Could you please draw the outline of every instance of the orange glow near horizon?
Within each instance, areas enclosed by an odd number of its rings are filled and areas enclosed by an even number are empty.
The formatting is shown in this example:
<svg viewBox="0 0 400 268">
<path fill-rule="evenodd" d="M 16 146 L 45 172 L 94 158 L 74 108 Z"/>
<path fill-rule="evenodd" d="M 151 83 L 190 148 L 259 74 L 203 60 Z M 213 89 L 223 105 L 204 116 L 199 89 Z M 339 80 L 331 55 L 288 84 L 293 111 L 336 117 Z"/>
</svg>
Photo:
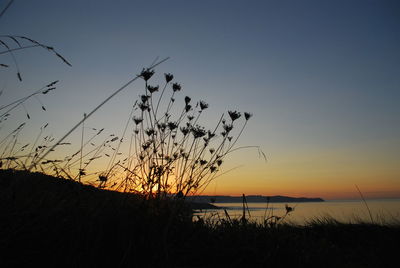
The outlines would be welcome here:
<svg viewBox="0 0 400 268">
<path fill-rule="evenodd" d="M 233 159 L 234 164 L 240 165 L 243 161 L 246 165 L 213 181 L 210 185 L 202 194 L 207 195 L 227 195 L 238 196 L 243 194 L 250 195 L 263 195 L 267 196 L 278 195 L 283 195 L 295 197 L 318 197 L 329 200 L 338 199 L 361 199 L 360 195 L 356 188 L 357 184 L 365 198 L 371 199 L 378 198 L 400 198 L 399 168 L 393 168 L 396 164 L 389 162 L 379 162 L 367 155 L 358 158 L 332 151 L 331 155 L 325 155 L 325 159 L 311 154 L 299 157 L 287 152 L 287 155 L 282 155 L 281 161 L 271 161 L 267 163 L 253 158 L 247 158 L 248 154 L 242 154 L 239 158 Z"/>
<path fill-rule="evenodd" d="M 400 170 L 394 162 L 394 155 L 388 154 L 380 158 L 374 155 L 372 151 L 361 155 L 353 155 L 346 148 L 330 149 L 329 153 L 321 152 L 296 153 L 291 151 L 272 152 L 267 162 L 257 157 L 255 152 L 242 151 L 226 158 L 222 167 L 221 174 L 225 171 L 233 169 L 229 172 L 218 177 L 208 185 L 206 189 L 197 193 L 203 195 L 222 195 L 239 196 L 243 194 L 248 195 L 262 195 L 266 196 L 281 195 L 296 197 L 319 197 L 327 200 L 340 199 L 361 199 L 355 185 L 359 187 L 365 198 L 400 198 L 400 185 L 399 178 Z M 89 170 L 96 171 L 103 170 L 109 159 L 104 157 L 92 163 Z M 62 159 L 65 155 L 61 150 L 50 157 Z"/>
</svg>

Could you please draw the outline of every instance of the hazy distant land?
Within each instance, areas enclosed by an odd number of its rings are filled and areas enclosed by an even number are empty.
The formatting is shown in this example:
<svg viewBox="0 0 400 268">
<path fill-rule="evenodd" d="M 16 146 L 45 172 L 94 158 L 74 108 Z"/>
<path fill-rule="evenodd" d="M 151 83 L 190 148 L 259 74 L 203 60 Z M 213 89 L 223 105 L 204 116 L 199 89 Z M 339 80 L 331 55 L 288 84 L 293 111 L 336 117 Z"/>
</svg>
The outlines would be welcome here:
<svg viewBox="0 0 400 268">
<path fill-rule="evenodd" d="M 323 202 L 325 201 L 321 198 L 295 197 L 283 196 L 279 195 L 275 196 L 268 196 L 270 197 L 259 195 L 250 195 L 246 197 L 246 201 L 250 203 L 264 203 L 268 202 L 273 203 L 285 203 L 314 202 Z M 188 197 L 188 200 L 198 203 L 242 203 L 242 196 L 213 196 L 203 195 L 201 196 L 194 196 Z"/>
</svg>

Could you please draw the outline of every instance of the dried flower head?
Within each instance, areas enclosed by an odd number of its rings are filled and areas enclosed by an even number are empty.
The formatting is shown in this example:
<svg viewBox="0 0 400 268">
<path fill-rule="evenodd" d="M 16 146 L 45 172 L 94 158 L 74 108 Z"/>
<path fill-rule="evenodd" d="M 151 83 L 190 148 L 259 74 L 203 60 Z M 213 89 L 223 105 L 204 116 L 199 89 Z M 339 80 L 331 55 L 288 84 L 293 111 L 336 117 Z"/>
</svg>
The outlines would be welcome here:
<svg viewBox="0 0 400 268">
<path fill-rule="evenodd" d="M 241 114 L 240 112 L 234 111 L 228 111 L 228 113 L 232 121 L 232 122 L 238 119 L 239 117 L 240 119 Z"/>
<path fill-rule="evenodd" d="M 133 120 L 137 126 L 139 124 L 143 121 L 143 118 L 137 117 L 133 117 Z"/>
<path fill-rule="evenodd" d="M 182 90 L 181 89 L 181 85 L 178 83 L 173 83 L 172 88 L 174 92 Z"/>
<path fill-rule="evenodd" d="M 191 129 L 191 131 L 195 139 L 199 138 L 205 135 L 206 134 L 206 130 L 202 127 L 198 125 L 197 125 Z"/>
<path fill-rule="evenodd" d="M 159 128 L 161 132 L 164 132 L 167 126 L 167 124 L 165 123 L 159 123 L 157 124 L 158 130 Z"/>
<path fill-rule="evenodd" d="M 147 88 L 148 90 L 151 94 L 157 91 L 158 91 L 159 87 L 160 86 L 152 86 L 148 85 Z"/>
<path fill-rule="evenodd" d="M 181 127 L 180 129 L 184 136 L 186 136 L 188 134 L 189 130 L 189 128 L 187 127 Z"/>
<path fill-rule="evenodd" d="M 144 68 L 141 72 L 140 77 L 141 77 L 146 81 L 148 81 L 154 74 L 154 70 L 151 70 L 147 68 L 145 70 Z"/>
<path fill-rule="evenodd" d="M 202 110 L 203 110 L 207 108 L 208 108 L 209 105 L 204 101 L 200 101 L 199 103 L 201 111 Z"/>
<path fill-rule="evenodd" d="M 226 124 L 224 125 L 223 126 L 223 127 L 226 133 L 229 133 L 233 128 L 233 124 Z"/>
<path fill-rule="evenodd" d="M 146 128 L 145 133 L 149 136 L 154 135 L 155 134 L 155 130 L 151 128 L 147 129 Z"/>
<path fill-rule="evenodd" d="M 173 80 L 174 75 L 173 77 L 173 75 L 169 73 L 165 73 L 164 75 L 165 77 L 166 83 L 168 83 Z"/>
<path fill-rule="evenodd" d="M 98 176 L 100 181 L 103 182 L 107 182 L 108 178 L 106 177 L 108 176 L 100 175 Z"/>
<path fill-rule="evenodd" d="M 286 204 L 285 203 L 286 214 L 290 213 L 290 212 L 294 211 L 294 208 L 289 206 Z"/>
<path fill-rule="evenodd" d="M 186 105 L 190 103 L 191 99 L 190 97 L 186 96 L 184 100 L 185 100 L 185 103 Z"/>
<path fill-rule="evenodd" d="M 149 95 L 141 95 L 140 97 L 142 102 L 145 103 L 147 102 L 150 97 Z"/>
<path fill-rule="evenodd" d="M 244 115 L 246 120 L 249 120 L 252 116 L 252 114 L 247 112 L 245 112 Z"/>
<path fill-rule="evenodd" d="M 143 103 L 139 103 L 138 105 L 141 110 L 144 111 L 150 109 L 148 105 Z"/>
<path fill-rule="evenodd" d="M 148 141 L 142 144 L 143 151 L 144 150 L 146 150 L 150 147 L 151 143 L 152 142 Z"/>
<path fill-rule="evenodd" d="M 205 165 L 207 162 L 207 160 L 200 160 L 200 165 Z"/>
</svg>

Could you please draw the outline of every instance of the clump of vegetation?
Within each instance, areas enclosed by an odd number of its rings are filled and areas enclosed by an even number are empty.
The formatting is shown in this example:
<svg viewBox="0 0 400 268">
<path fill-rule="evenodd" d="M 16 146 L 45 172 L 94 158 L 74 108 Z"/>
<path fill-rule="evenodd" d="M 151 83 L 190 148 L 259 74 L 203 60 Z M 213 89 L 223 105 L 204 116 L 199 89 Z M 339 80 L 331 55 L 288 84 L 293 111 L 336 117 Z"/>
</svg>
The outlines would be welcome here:
<svg viewBox="0 0 400 268">
<path fill-rule="evenodd" d="M 24 122 L 0 139 L 0 168 L 37 171 L 63 178 L 91 183 L 98 187 L 141 194 L 147 198 L 167 198 L 174 194 L 178 199 L 200 191 L 220 174 L 226 156 L 239 148 L 235 147 L 252 114 L 247 112 L 243 113 L 234 110 L 222 115 L 213 127 L 207 127 L 202 121 L 202 116 L 209 106 L 204 100 L 194 101 L 188 96 L 180 98 L 179 94 L 183 91 L 182 85 L 174 80 L 174 75 L 165 73 L 163 85 L 159 86 L 154 83 L 154 67 L 163 62 L 163 60 L 146 68 L 89 113 L 59 140 L 45 134 L 48 123 L 45 123 L 34 140 L 23 145 L 19 144 L 18 139 L 25 126 Z M 93 132 L 89 138 L 85 138 L 85 123 L 101 106 L 134 81 L 140 79 L 144 81 L 144 88 L 137 101 L 135 100 L 121 136 L 112 134 L 99 143 L 93 140 L 100 137 L 104 129 L 91 128 Z M 51 47 L 26 36 L 0 35 L 0 47 L 4 48 L 0 55 L 7 55 L 12 61 L 16 70 L 17 78 L 22 82 L 22 77 L 15 52 L 37 47 L 44 49 L 58 57 L 66 64 L 71 66 L 68 60 Z M 35 91 L 27 96 L 0 106 L 0 124 L 5 123 L 15 108 L 22 107 L 26 113 L 27 120 L 31 117 L 23 103 L 34 97 L 41 105 L 42 110 L 47 110 L 38 96 L 55 90 L 58 81 L 54 81 Z M 72 143 L 63 141 L 80 126 L 82 126 L 82 134 L 80 146 L 76 151 L 62 159 L 49 158 L 50 153 L 62 146 L 68 146 Z M 90 165 L 101 158 L 109 159 L 100 170 L 91 170 Z M 1 57 L 1 68 L 10 68 L 9 64 Z M 8 5 L 0 12 L 2 16 L 13 1 L 9 1 Z"/>
<path fill-rule="evenodd" d="M 1 158 L 4 167 L 27 170 L 39 170 L 45 173 L 80 181 L 88 175 L 94 175 L 88 172 L 88 166 L 94 161 L 102 157 L 109 157 L 108 165 L 104 170 L 95 172 L 97 174 L 98 187 L 142 194 L 148 198 L 164 198 L 174 194 L 181 198 L 205 188 L 220 173 L 225 157 L 230 153 L 238 149 L 236 145 L 238 140 L 252 115 L 246 112 L 228 111 L 226 115 L 222 115 L 214 127 L 208 129 L 201 124 L 201 116 L 209 106 L 203 99 L 194 103 L 190 97 L 185 96 L 182 101 L 182 105 L 177 104 L 178 95 L 182 90 L 182 86 L 178 83 L 173 81 L 174 76 L 170 74 L 164 74 L 164 83 L 161 88 L 157 85 L 149 85 L 154 73 L 153 69 L 144 69 L 137 77 L 144 81 L 144 91 L 134 103 L 121 137 L 112 134 L 99 145 L 93 144 L 93 139 L 99 136 L 104 129 L 92 129 L 96 132 L 88 140 L 84 140 L 83 131 L 81 146 L 75 153 L 62 159 L 53 159 L 45 158 L 56 146 L 71 145 L 65 142 L 55 142 L 53 138 L 48 136 L 42 137 L 43 130 L 47 127 L 47 124 L 42 127 L 35 141 L 20 148 L 16 147 L 18 135 L 23 128 L 23 123 L 0 142 L 4 146 Z M 37 91 L 37 94 L 51 92 L 56 81 Z M 122 146 L 129 147 L 128 152 L 124 155 L 121 151 Z M 22 106 L 26 98 L 15 103 Z M 83 151 L 86 146 L 92 146 L 90 150 Z M 29 153 L 25 154 L 20 153 L 30 148 Z M 85 114 L 82 124 L 87 119 Z M 112 148 L 111 153 L 105 150 Z M 43 143 L 37 144 L 41 138 Z"/>
<path fill-rule="evenodd" d="M 221 168 L 225 157 L 234 150 L 237 142 L 251 116 L 251 113 L 242 113 L 235 111 L 228 111 L 228 116 L 221 116 L 215 127 L 208 129 L 201 125 L 201 116 L 209 106 L 203 99 L 194 103 L 190 97 L 185 96 L 181 104 L 178 104 L 178 95 L 184 88 L 177 82 L 173 82 L 174 76 L 168 73 L 164 74 L 165 80 L 163 86 L 151 85 L 151 79 L 155 72 L 145 68 L 140 75 L 144 82 L 144 90 L 133 106 L 130 116 L 130 122 L 126 125 L 125 130 L 131 126 L 132 132 L 121 138 L 113 138 L 119 143 L 110 159 L 115 160 L 121 144 L 128 135 L 129 138 L 126 143 L 129 147 L 128 155 L 121 161 L 110 162 L 110 168 L 100 175 L 101 182 L 116 181 L 113 176 L 117 177 L 115 189 L 143 194 L 148 197 L 165 197 L 174 193 L 180 198 L 206 187 L 217 175 Z M 123 176 L 113 174 L 120 174 L 117 169 L 122 170 Z M 235 133 L 235 127 L 240 127 L 240 131 Z"/>
</svg>

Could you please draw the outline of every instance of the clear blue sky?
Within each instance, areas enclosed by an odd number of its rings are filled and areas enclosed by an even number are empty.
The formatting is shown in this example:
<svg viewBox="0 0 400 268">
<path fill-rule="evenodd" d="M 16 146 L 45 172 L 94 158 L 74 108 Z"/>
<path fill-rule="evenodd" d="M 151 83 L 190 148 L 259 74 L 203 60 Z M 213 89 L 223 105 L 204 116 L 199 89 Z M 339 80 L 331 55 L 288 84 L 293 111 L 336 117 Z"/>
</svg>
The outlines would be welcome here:
<svg viewBox="0 0 400 268">
<path fill-rule="evenodd" d="M 355 183 L 372 196 L 400 196 L 400 56 L 400 3 L 396 1 L 200 1 L 28 1 L 16 0 L 0 20 L 0 34 L 24 35 L 53 46 L 73 64 L 71 69 L 44 50 L 32 49 L 16 53 L 23 80 L 18 82 L 10 56 L 0 55 L 0 61 L 12 67 L 0 70 L 1 104 L 24 95 L 28 92 L 56 79 L 61 80 L 57 91 L 41 99 L 48 109 L 46 114 L 34 100 L 26 104 L 32 118 L 28 123 L 39 128 L 43 122 L 49 122 L 54 135 L 61 135 L 83 115 L 158 56 L 172 58 L 157 69 L 157 73 L 171 72 L 183 86 L 186 94 L 196 99 L 204 99 L 210 103 L 209 120 L 216 121 L 217 116 L 229 108 L 255 113 L 240 145 L 260 145 L 270 161 L 266 165 L 253 150 L 231 156 L 231 166 L 244 165 L 235 172 L 221 177 L 211 190 L 217 193 L 250 194 L 286 193 L 296 195 L 319 195 L 330 197 L 345 197 L 353 195 Z M 122 128 L 129 108 L 140 87 L 134 86 L 111 101 L 90 123 L 94 127 L 105 127 L 111 131 Z M 0 7 L 9 1 L 2 0 Z M 15 124 L 21 118 L 16 115 Z"/>
</svg>

